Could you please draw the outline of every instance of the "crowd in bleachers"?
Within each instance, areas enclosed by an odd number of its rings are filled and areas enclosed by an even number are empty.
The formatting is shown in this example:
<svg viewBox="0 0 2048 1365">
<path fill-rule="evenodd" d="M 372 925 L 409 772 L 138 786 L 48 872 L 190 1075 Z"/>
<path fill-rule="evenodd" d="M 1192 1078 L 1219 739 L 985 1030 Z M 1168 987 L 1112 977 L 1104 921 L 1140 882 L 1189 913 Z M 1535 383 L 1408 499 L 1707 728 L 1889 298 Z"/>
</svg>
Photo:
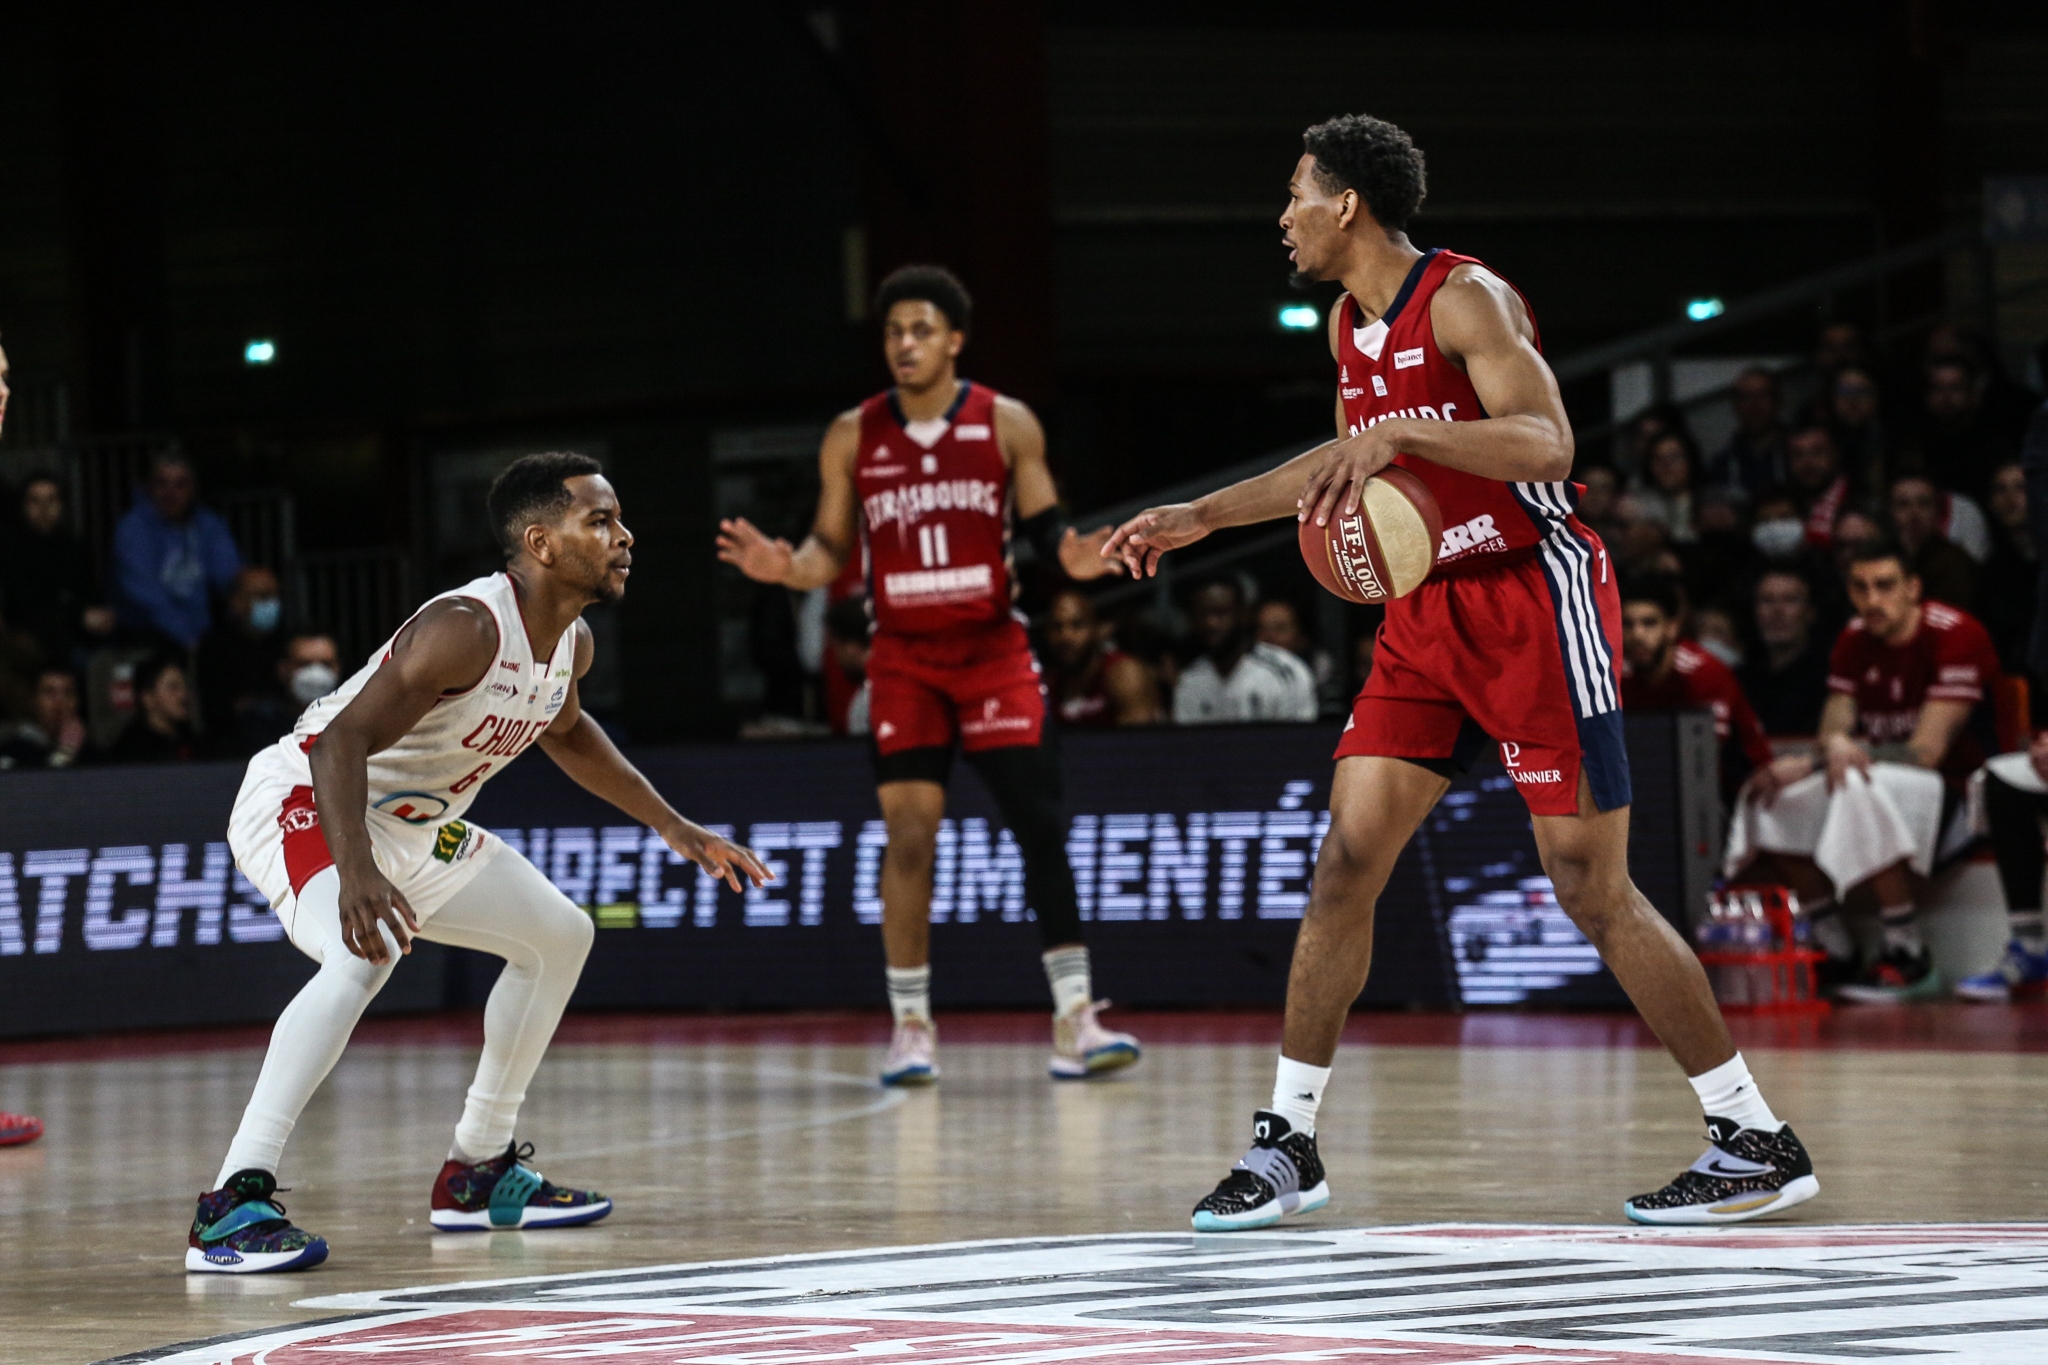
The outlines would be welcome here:
<svg viewBox="0 0 2048 1365">
<path fill-rule="evenodd" d="M 270 567 L 245 563 L 224 520 L 201 503 L 195 473 L 187 459 L 168 453 L 154 459 L 132 505 L 115 526 L 106 562 L 97 562 L 68 515 L 65 480 L 55 472 L 31 472 L 13 492 L 0 542 L 0 769 L 65 767 L 83 763 L 150 763 L 247 756 L 287 731 L 303 706 L 338 684 L 340 664 L 334 640 L 317 630 L 287 630 L 280 581 Z"/>
</svg>

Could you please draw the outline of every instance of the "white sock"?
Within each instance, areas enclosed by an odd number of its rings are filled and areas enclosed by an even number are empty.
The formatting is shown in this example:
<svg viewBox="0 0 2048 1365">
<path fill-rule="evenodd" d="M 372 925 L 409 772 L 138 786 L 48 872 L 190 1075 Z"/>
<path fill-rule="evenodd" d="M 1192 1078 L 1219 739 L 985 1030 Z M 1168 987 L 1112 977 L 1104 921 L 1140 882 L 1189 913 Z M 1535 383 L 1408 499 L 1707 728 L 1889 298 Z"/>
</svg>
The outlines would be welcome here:
<svg viewBox="0 0 2048 1365">
<path fill-rule="evenodd" d="M 1765 1103 L 1742 1055 L 1738 1053 L 1728 1061 L 1689 1080 L 1695 1090 L 1706 1117 L 1730 1119 L 1740 1127 L 1769 1133 L 1778 1131 L 1783 1125 Z"/>
<path fill-rule="evenodd" d="M 932 1016 L 929 997 L 930 968 L 929 964 L 913 968 L 885 967 L 890 1005 L 895 1022 L 899 1024 L 912 1017 L 930 1023 Z"/>
<path fill-rule="evenodd" d="M 1050 988 L 1055 1015 L 1063 1015 L 1092 1002 L 1091 968 L 1089 950 L 1085 945 L 1069 945 L 1042 953 L 1042 960 Z"/>
<path fill-rule="evenodd" d="M 1315 1066 L 1283 1057 L 1278 1060 L 1274 1090 L 1269 1109 L 1287 1120 L 1293 1130 L 1312 1136 L 1315 1131 L 1316 1117 L 1332 1068 Z"/>
<path fill-rule="evenodd" d="M 2048 946 L 2048 925 L 2044 925 L 2044 915 L 2040 909 L 2021 911 L 2017 910 L 2009 912 L 2009 930 L 2012 937 L 2032 952 L 2038 953 Z"/>
<path fill-rule="evenodd" d="M 447 1159 L 459 1162 L 466 1165 L 474 1165 L 488 1158 L 475 1155 L 465 1150 L 459 1139 L 451 1143 Z"/>
<path fill-rule="evenodd" d="M 1917 956 L 1925 950 L 1920 930 L 1915 919 L 1915 908 L 1910 902 L 1900 906 L 1882 907 L 1879 912 L 1883 946 L 1887 952 L 1898 951 Z"/>
</svg>

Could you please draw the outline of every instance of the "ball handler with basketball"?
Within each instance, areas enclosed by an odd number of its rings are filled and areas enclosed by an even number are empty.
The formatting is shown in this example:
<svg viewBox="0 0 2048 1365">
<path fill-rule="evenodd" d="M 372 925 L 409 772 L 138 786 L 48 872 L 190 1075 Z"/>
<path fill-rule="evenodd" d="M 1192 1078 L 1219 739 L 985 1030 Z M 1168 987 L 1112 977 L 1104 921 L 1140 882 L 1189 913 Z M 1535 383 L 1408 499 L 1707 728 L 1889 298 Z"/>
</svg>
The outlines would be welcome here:
<svg viewBox="0 0 2048 1365">
<path fill-rule="evenodd" d="M 1295 950 L 1273 1103 L 1254 1117 L 1252 1148 L 1193 1214 L 1198 1231 L 1263 1227 L 1330 1198 L 1313 1130 L 1341 1030 L 1368 973 L 1376 901 L 1404 844 L 1490 738 L 1528 804 L 1539 854 L 1560 906 L 1588 938 L 1691 1081 L 1707 1117 L 1708 1151 L 1667 1187 L 1626 1201 L 1627 1217 L 1645 1223 L 1719 1223 L 1753 1218 L 1809 1199 L 1819 1190 L 1806 1151 L 1766 1105 L 1728 1034 L 1697 959 L 1631 881 L 1626 864 L 1630 795 L 1618 689 L 1619 598 L 1604 545 L 1576 516 L 1572 433 L 1529 306 L 1513 287 L 1473 258 L 1413 247 L 1403 229 L 1425 195 L 1423 157 L 1399 127 L 1359 114 L 1308 128 L 1281 224 L 1299 278 L 1342 281 L 1346 291 L 1330 315 L 1329 343 L 1338 368 L 1337 438 L 1272 471 L 1189 503 L 1150 509 L 1121 526 L 1104 548 L 1136 572 L 1155 572 L 1159 557 L 1219 529 L 1294 515 L 1321 528 L 1357 510 L 1364 481 L 1395 464 L 1415 474 L 1440 504 L 1443 531 L 1434 569 L 1418 589 L 1389 603 L 1372 670 L 1337 749 L 1330 822 Z"/>
</svg>

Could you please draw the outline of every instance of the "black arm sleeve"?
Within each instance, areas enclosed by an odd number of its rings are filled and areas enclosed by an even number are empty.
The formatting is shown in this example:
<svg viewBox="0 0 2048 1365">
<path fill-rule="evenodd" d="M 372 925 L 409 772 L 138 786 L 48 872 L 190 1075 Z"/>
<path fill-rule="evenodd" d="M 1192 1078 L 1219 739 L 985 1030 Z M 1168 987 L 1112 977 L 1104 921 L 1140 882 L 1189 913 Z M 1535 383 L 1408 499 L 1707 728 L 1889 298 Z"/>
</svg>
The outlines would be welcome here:
<svg viewBox="0 0 2048 1365">
<path fill-rule="evenodd" d="M 1061 508 L 1057 504 L 1035 515 L 1017 520 L 1017 529 L 1031 546 L 1038 557 L 1050 563 L 1057 564 L 1059 546 L 1069 525 Z"/>
</svg>

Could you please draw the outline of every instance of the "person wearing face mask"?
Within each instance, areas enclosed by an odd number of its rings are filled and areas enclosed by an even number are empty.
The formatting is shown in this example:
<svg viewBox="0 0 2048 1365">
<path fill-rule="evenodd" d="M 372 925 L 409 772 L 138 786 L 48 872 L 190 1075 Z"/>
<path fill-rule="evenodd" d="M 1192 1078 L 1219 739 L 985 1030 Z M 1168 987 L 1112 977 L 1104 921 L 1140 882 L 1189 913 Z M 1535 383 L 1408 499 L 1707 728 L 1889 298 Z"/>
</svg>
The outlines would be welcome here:
<svg viewBox="0 0 2048 1365">
<path fill-rule="evenodd" d="M 195 680 L 209 749 L 219 757 L 248 757 L 288 729 L 303 703 L 293 704 L 279 674 L 283 650 L 281 588 L 277 574 L 266 566 L 250 565 L 236 573 L 226 604 L 226 620 L 202 641 L 197 652 Z"/>
<path fill-rule="evenodd" d="M 302 709 L 334 691 L 340 682 L 338 646 L 332 637 L 322 633 L 303 632 L 292 637 L 277 668 L 278 677 L 295 707 Z"/>
</svg>

